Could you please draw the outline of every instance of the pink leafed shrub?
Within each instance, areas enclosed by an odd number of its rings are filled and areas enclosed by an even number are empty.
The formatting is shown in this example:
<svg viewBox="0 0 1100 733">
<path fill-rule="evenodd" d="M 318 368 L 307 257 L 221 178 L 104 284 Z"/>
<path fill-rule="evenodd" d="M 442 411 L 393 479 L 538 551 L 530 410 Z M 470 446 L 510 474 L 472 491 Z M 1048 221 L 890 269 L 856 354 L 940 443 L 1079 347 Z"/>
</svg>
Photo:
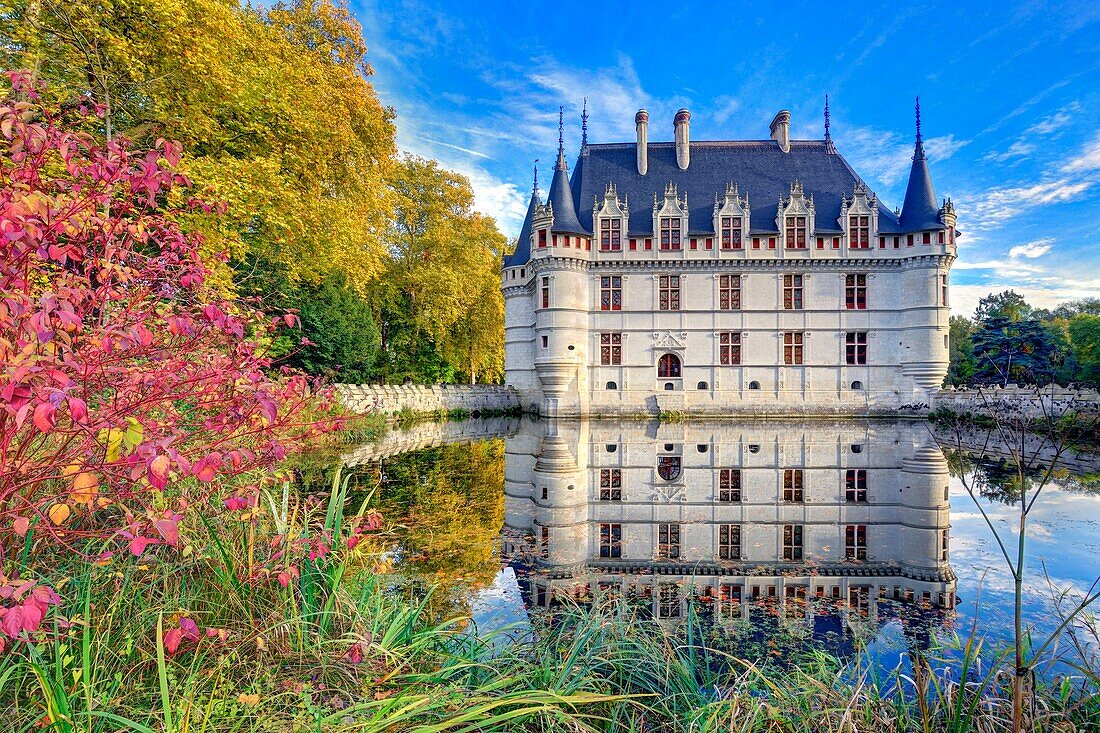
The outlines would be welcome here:
<svg viewBox="0 0 1100 733">
<path fill-rule="evenodd" d="M 270 468 L 310 436 L 335 426 L 313 420 L 329 399 L 299 374 L 271 374 L 262 343 L 280 326 L 294 324 L 293 316 L 270 319 L 237 303 L 220 301 L 206 284 L 209 272 L 199 255 L 201 238 L 183 231 L 177 222 L 182 214 L 211 208 L 186 196 L 189 181 L 175 170 L 182 152 L 177 144 L 160 141 L 152 151 L 131 152 L 124 141 L 95 142 L 61 113 L 44 107 L 26 77 L 12 74 L 12 91 L 0 104 L 0 570 L 29 542 L 33 552 L 68 552 L 99 556 L 119 551 L 140 555 L 152 547 L 180 544 L 180 520 L 188 508 L 202 503 L 223 511 L 222 486 L 239 474 Z M 36 628 L 55 594 L 0 575 L 0 642 Z M 66 115 L 96 115 L 91 104 Z"/>
</svg>

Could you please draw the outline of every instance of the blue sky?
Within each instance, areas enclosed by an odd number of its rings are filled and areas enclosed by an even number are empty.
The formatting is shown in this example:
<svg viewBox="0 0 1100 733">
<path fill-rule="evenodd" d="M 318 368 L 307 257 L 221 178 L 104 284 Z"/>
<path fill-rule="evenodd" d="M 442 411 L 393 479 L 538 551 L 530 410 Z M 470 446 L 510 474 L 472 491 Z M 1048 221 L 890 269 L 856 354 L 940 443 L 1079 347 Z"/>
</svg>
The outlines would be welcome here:
<svg viewBox="0 0 1100 733">
<path fill-rule="evenodd" d="M 983 294 L 1012 287 L 1042 307 L 1100 292 L 1100 2 L 894 4 L 876 10 L 871 2 L 731 5 L 674 1 L 656 4 L 386 1 L 351 0 L 351 8 L 363 26 L 378 93 L 396 111 L 400 149 L 433 158 L 471 178 L 479 210 L 496 217 L 503 233 L 515 238 L 529 197 L 532 161 L 539 157 L 544 193 L 556 149 L 558 104 L 566 106 L 566 147 L 572 165 L 579 147 L 581 99 L 589 97 L 590 142 L 633 141 L 633 115 L 640 106 L 650 110 L 650 141 L 671 140 L 673 112 L 681 106 L 691 109 L 693 140 L 767 139 L 769 121 L 780 108 L 790 109 L 794 138 L 821 139 L 823 96 L 829 93 L 836 146 L 889 207 L 901 206 L 912 152 L 914 96 L 920 94 L 926 148 L 938 197 L 953 197 L 964 233 L 952 277 L 955 311 L 968 313 Z"/>
</svg>

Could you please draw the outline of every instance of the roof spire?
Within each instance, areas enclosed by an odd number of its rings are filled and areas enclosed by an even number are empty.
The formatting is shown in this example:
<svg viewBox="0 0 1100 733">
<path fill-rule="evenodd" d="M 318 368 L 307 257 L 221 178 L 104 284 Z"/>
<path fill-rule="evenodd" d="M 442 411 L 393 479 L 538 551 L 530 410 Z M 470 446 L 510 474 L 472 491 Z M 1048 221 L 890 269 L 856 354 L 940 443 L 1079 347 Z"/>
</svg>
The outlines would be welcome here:
<svg viewBox="0 0 1100 733">
<path fill-rule="evenodd" d="M 920 121 L 919 97 L 917 97 L 915 108 L 916 124 L 916 133 L 915 150 L 910 175 L 900 216 L 900 224 L 905 232 L 919 231 L 923 229 L 935 229 L 943 227 L 939 217 L 939 207 L 931 180 L 922 140 Z"/>
<path fill-rule="evenodd" d="M 582 116 L 582 139 L 581 144 L 582 150 L 587 147 L 588 143 L 587 138 L 587 126 L 588 122 L 587 103 L 587 97 L 584 97 L 583 101 Z"/>
<path fill-rule="evenodd" d="M 824 128 L 825 134 L 824 139 L 827 153 L 832 154 L 836 153 L 831 136 L 830 127 L 831 121 L 828 94 L 825 95 L 824 120 Z"/>
<path fill-rule="evenodd" d="M 919 94 L 916 98 L 915 109 L 916 133 L 914 160 L 924 160 L 925 156 L 922 139 Z"/>
<path fill-rule="evenodd" d="M 559 137 L 558 158 L 555 166 L 555 170 L 560 169 L 565 171 L 566 167 L 564 152 L 564 142 L 563 133 L 564 129 L 563 116 L 563 106 L 559 105 Z"/>
<path fill-rule="evenodd" d="M 538 169 L 537 165 L 540 159 L 534 159 L 534 171 L 533 182 L 532 197 L 537 196 L 538 192 Z"/>
</svg>

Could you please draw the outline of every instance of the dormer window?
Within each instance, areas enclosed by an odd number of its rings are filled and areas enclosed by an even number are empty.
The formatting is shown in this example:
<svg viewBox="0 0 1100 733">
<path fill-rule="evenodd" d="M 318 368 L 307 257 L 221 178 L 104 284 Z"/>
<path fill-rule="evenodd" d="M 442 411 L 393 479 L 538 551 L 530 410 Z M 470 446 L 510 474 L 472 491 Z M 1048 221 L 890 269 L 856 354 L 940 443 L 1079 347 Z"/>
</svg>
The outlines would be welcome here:
<svg viewBox="0 0 1100 733">
<path fill-rule="evenodd" d="M 621 251 L 621 220 L 618 218 L 604 218 L 600 220 L 600 247 L 601 251 Z"/>
<path fill-rule="evenodd" d="M 721 247 L 724 250 L 737 249 L 742 249 L 742 242 L 741 217 L 721 217 Z"/>
<path fill-rule="evenodd" d="M 681 233 L 681 222 L 679 217 L 662 217 L 660 220 L 660 249 L 667 251 L 679 251 L 681 248 L 681 241 L 680 237 Z"/>
<path fill-rule="evenodd" d="M 806 216 L 788 216 L 786 219 L 786 248 L 805 249 L 807 240 Z"/>
<path fill-rule="evenodd" d="M 849 217 L 849 248 L 854 249 L 870 249 L 870 217 L 863 215 Z"/>
</svg>

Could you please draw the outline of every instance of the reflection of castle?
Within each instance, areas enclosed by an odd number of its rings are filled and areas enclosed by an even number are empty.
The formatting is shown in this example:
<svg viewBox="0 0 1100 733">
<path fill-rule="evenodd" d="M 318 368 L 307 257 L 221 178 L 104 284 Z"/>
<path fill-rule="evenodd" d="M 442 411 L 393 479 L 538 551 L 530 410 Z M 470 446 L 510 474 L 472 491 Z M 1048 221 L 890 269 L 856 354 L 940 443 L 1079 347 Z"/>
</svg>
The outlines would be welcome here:
<svg viewBox="0 0 1100 733">
<path fill-rule="evenodd" d="M 880 599 L 911 601 L 927 608 L 953 608 L 955 580 L 948 561 L 948 465 L 921 422 L 721 422 L 684 424 L 571 422 L 528 422 L 507 444 L 505 475 L 506 525 L 513 539 L 504 541 L 504 555 L 532 567 L 525 580 L 530 604 L 544 606 L 561 596 L 586 597 L 601 589 L 650 599 L 655 617 L 681 617 L 688 594 L 698 595 L 729 615 L 748 614 L 749 601 L 773 599 L 792 610 L 813 597 L 840 600 L 837 605 L 878 616 Z"/>
</svg>

